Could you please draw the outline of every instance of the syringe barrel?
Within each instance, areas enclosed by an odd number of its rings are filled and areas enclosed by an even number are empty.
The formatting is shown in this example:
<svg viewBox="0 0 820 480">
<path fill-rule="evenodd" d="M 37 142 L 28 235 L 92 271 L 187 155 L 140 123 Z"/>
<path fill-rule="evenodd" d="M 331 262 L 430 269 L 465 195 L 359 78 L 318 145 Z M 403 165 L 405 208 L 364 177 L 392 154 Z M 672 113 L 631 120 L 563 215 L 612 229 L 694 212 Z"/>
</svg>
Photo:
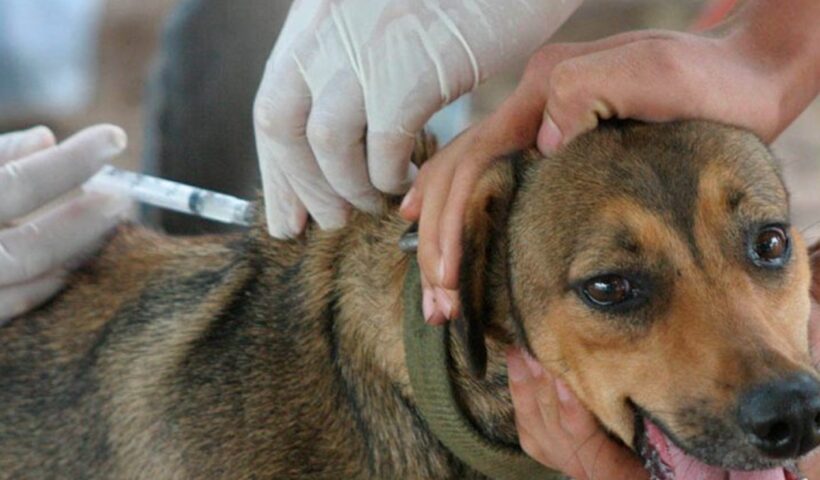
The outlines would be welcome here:
<svg viewBox="0 0 820 480">
<path fill-rule="evenodd" d="M 252 205 L 247 201 L 227 195 L 159 178 L 122 170 L 107 164 L 83 186 L 86 189 L 127 196 L 137 201 L 157 207 L 189 214 L 221 222 L 249 226 L 252 218 Z"/>
</svg>

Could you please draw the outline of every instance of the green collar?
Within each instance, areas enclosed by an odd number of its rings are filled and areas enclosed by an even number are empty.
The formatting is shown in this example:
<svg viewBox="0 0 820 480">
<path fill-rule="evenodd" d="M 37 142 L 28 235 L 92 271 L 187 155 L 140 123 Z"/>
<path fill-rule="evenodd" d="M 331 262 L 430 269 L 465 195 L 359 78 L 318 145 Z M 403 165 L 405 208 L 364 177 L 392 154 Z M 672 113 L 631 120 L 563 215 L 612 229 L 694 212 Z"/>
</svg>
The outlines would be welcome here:
<svg viewBox="0 0 820 480">
<path fill-rule="evenodd" d="M 473 469 L 495 480 L 555 480 L 563 477 L 538 463 L 519 450 L 491 442 L 472 425 L 456 401 L 455 392 L 448 370 L 448 331 L 446 327 L 426 325 L 422 314 L 419 272 L 415 255 L 412 256 L 405 280 L 404 291 L 404 344 L 407 367 L 417 407 L 433 434 L 458 458 Z"/>
</svg>

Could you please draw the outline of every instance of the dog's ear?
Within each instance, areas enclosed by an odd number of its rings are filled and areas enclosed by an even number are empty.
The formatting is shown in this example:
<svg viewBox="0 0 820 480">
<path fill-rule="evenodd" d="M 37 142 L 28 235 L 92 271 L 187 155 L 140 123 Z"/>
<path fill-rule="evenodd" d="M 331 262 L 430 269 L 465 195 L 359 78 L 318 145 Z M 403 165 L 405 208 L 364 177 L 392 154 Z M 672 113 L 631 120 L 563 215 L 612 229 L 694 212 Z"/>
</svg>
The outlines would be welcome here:
<svg viewBox="0 0 820 480">
<path fill-rule="evenodd" d="M 465 216 L 465 228 L 462 244 L 462 257 L 459 275 L 459 289 L 461 304 L 461 314 L 454 320 L 453 331 L 464 348 L 467 366 L 474 377 L 481 378 L 485 375 L 487 364 L 487 351 L 485 336 L 489 321 L 494 314 L 492 310 L 495 302 L 488 295 L 490 281 L 506 281 L 506 258 L 499 258 L 502 262 L 490 263 L 490 257 L 506 256 L 507 222 L 515 191 L 515 180 L 513 160 L 499 160 L 483 175 L 468 204 Z M 500 265 L 502 271 L 490 271 Z M 506 287 L 502 284 L 496 287 Z"/>
</svg>

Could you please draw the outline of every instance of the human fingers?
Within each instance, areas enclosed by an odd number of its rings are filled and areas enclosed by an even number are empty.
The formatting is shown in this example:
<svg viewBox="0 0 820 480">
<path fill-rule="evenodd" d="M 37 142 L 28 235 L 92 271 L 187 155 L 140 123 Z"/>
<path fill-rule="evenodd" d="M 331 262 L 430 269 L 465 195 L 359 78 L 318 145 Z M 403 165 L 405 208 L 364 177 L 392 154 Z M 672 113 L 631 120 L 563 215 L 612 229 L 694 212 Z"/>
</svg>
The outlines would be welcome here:
<svg viewBox="0 0 820 480">
<path fill-rule="evenodd" d="M 441 253 L 438 248 L 437 239 L 439 235 L 439 215 L 449 193 L 454 166 L 452 163 L 441 162 L 436 164 L 429 163 L 424 165 L 419 174 L 420 180 L 417 185 L 418 194 L 424 196 L 424 201 L 420 206 L 421 210 L 418 230 L 419 242 L 417 254 L 421 276 L 427 284 L 427 289 L 423 290 L 425 304 L 435 306 L 434 313 L 426 319 L 428 323 L 438 324 L 451 318 L 455 315 L 457 306 L 455 293 L 446 290 L 441 287 Z"/>
<path fill-rule="evenodd" d="M 460 136 L 430 160 L 429 164 L 451 163 L 455 165 L 448 177 L 451 183 L 447 192 L 447 198 L 436 215 L 438 226 L 437 249 L 424 244 L 428 239 L 420 239 L 421 249 L 431 256 L 430 260 L 421 262 L 426 274 L 438 288 L 454 292 L 458 283 L 458 274 L 461 257 L 461 240 L 468 201 L 484 171 L 495 160 L 505 155 L 534 145 L 547 100 L 550 73 L 555 65 L 568 58 L 634 41 L 639 34 L 632 32 L 593 42 L 578 44 L 555 44 L 542 48 L 530 59 L 519 86 L 499 107 L 494 113 Z M 414 193 L 402 207 L 403 216 L 416 220 L 428 195 L 440 195 L 438 190 L 422 188 L 426 179 L 418 178 L 415 183 Z M 438 272 L 427 270 L 427 265 L 437 265 Z M 429 222 L 421 215 L 420 224 Z"/>
<path fill-rule="evenodd" d="M 430 246 L 435 250 L 435 245 L 429 242 L 423 243 L 421 239 L 436 236 L 436 226 L 433 222 L 425 223 L 419 222 L 418 230 L 419 244 L 417 252 L 422 288 L 422 305 L 426 323 L 433 325 L 439 325 L 445 323 L 447 318 L 442 307 L 438 302 L 435 286 L 440 283 L 427 272 L 435 272 L 434 268 L 429 264 L 430 260 L 436 258 L 437 252 L 430 252 Z M 436 176 L 442 176 L 442 166 L 432 166 L 424 165 L 419 173 L 419 177 Z M 448 183 L 431 181 L 420 184 L 418 188 L 423 192 L 422 188 L 445 188 Z M 441 196 L 432 195 L 427 208 L 433 208 L 437 201 L 443 201 Z"/>
<path fill-rule="evenodd" d="M 815 451 L 811 452 L 801 459 L 798 464 L 800 472 L 808 479 L 820 478 L 820 449 L 815 449 Z"/>
<path fill-rule="evenodd" d="M 587 480 L 588 476 L 575 453 L 574 440 L 562 429 L 558 396 L 555 386 L 555 377 L 543 369 L 537 361 L 524 351 L 513 349 L 508 355 L 508 371 L 510 371 L 510 383 L 517 428 L 522 449 L 540 463 L 552 469 L 558 470 L 578 480 Z M 524 365 L 523 373 L 515 373 L 521 369 Z"/>
<path fill-rule="evenodd" d="M 511 392 L 522 449 L 541 463 L 551 468 L 559 470 L 579 480 L 603 478 L 617 480 L 648 478 L 648 474 L 643 468 L 636 456 L 628 450 L 609 439 L 592 414 L 587 411 L 564 382 L 543 369 L 538 361 L 524 352 L 513 350 L 508 353 L 508 367 Z"/>
<path fill-rule="evenodd" d="M 539 403 L 539 395 L 549 395 L 552 389 L 549 379 L 542 375 L 534 378 L 520 349 L 512 348 L 507 351 L 507 365 L 509 386 L 514 409 L 516 425 L 522 450 L 530 456 L 549 467 L 555 468 L 547 462 L 543 448 L 549 446 L 544 440 L 548 438 L 547 423 L 551 420 L 542 416 L 542 409 Z M 554 414 L 551 422 L 557 422 L 557 409 L 546 410 Z"/>
<path fill-rule="evenodd" d="M 37 215 L 25 223 L 0 231 L 0 285 L 11 285 L 26 282 L 39 277 L 47 272 L 64 267 L 71 262 L 93 250 L 106 233 L 118 223 L 129 210 L 131 204 L 127 199 L 105 195 L 95 192 L 83 192 L 82 194 L 63 203 L 52 209 Z"/>
<path fill-rule="evenodd" d="M 406 117 L 399 117 L 399 113 L 393 112 L 388 116 L 381 111 L 382 105 L 377 101 L 371 102 L 367 108 L 368 123 L 367 136 L 367 156 L 369 177 L 374 187 L 382 192 L 390 194 L 403 194 L 410 188 L 417 173 L 416 168 L 410 161 L 417 133 L 421 131 L 428 119 L 444 105 L 437 97 L 428 97 L 408 113 Z"/>
<path fill-rule="evenodd" d="M 637 456 L 621 445 L 616 443 L 608 437 L 592 414 L 585 408 L 567 385 L 560 379 L 555 379 L 555 388 L 559 402 L 559 416 L 561 428 L 570 436 L 576 464 L 578 469 L 583 471 L 586 477 L 590 479 L 603 478 L 618 480 L 646 479 L 650 477 Z"/>
<path fill-rule="evenodd" d="M 422 308 L 426 322 L 432 325 L 440 325 L 446 322 L 447 318 L 443 312 L 446 311 L 451 313 L 458 308 L 457 296 L 457 292 L 444 291 L 434 288 L 422 269 L 421 272 L 420 278 L 422 286 Z M 419 217 L 421 208 L 421 203 L 417 201 L 416 187 L 413 187 L 407 194 L 404 199 L 399 213 L 407 220 L 413 221 Z M 425 258 L 429 258 L 430 253 L 425 253 Z M 420 176 L 427 172 L 423 168 Z"/>
<path fill-rule="evenodd" d="M 64 286 L 64 273 L 61 269 L 20 284 L 6 286 L 0 289 L 0 326 L 9 320 L 38 306 L 58 292 Z"/>
<path fill-rule="evenodd" d="M 55 147 L 49 148 L 0 166 L 0 223 L 7 222 L 33 211 L 54 199 L 77 187 L 99 170 L 103 164 L 124 150 L 127 140 L 125 133 L 120 128 L 110 125 L 99 125 L 81 131 Z"/>
<path fill-rule="evenodd" d="M 371 185 L 365 156 L 364 143 L 366 120 L 363 108 L 364 101 L 360 85 L 351 71 L 338 74 L 331 83 L 320 90 L 309 117 L 307 127 L 307 138 L 320 166 L 323 175 L 333 189 L 344 199 L 355 207 L 366 212 L 377 213 L 381 205 L 381 197 L 378 191 Z"/>
<path fill-rule="evenodd" d="M 43 126 L 38 126 L 27 130 L 9 133 L 0 135 L 0 165 L 4 164 L 8 162 L 31 154 L 46 148 L 52 147 L 56 144 L 56 140 L 51 130 Z"/>
<path fill-rule="evenodd" d="M 706 119 L 740 126 L 750 129 L 768 141 L 776 136 L 780 119 L 773 93 L 777 91 L 769 76 L 756 73 L 756 68 L 736 46 L 725 39 L 672 32 L 660 32 L 622 45 L 569 58 L 555 65 L 550 75 L 547 106 L 538 137 L 538 147 L 544 152 L 551 152 L 583 133 L 594 128 L 602 118 L 630 118 L 648 121 L 667 121 L 675 119 Z"/>
<path fill-rule="evenodd" d="M 343 200 L 334 193 L 322 175 L 306 137 L 306 127 L 312 100 L 307 86 L 298 71 L 284 69 L 272 58 L 268 63 L 254 105 L 254 129 L 265 200 L 266 216 L 269 233 L 273 236 L 281 239 L 294 237 L 303 231 L 307 220 L 308 204 L 314 207 L 312 212 L 321 226 L 334 226 L 342 223 L 348 214 Z"/>
</svg>

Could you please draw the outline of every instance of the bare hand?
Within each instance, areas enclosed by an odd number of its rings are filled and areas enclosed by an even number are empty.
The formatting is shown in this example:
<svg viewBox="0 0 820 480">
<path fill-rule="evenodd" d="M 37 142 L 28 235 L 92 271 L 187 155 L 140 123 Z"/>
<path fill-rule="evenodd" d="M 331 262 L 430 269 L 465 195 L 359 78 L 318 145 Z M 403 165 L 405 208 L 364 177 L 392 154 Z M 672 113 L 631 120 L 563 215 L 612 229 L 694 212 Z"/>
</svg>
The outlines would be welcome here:
<svg viewBox="0 0 820 480">
<path fill-rule="evenodd" d="M 631 32 L 590 43 L 545 46 L 533 56 L 516 91 L 491 116 L 461 135 L 423 167 L 400 211 L 406 219 L 419 222 L 419 257 L 429 323 L 440 323 L 458 312 L 456 289 L 461 252 L 460 244 L 466 201 L 488 163 L 505 154 L 537 144 L 545 155 L 564 145 L 578 135 L 595 127 L 600 119 L 615 117 L 658 121 L 699 118 L 745 127 L 770 142 L 818 95 L 820 62 L 812 48 L 820 48 L 820 36 L 817 31 L 793 10 L 786 11 L 769 1 L 758 1 L 755 5 L 772 5 L 767 11 L 752 10 L 748 25 L 720 38 L 666 31 Z M 820 21 L 820 3 L 800 0 L 806 17 Z M 773 16 L 772 10 L 788 17 L 771 26 L 757 17 Z M 799 33 L 788 36 L 782 31 L 790 25 Z M 786 38 L 779 43 L 768 41 L 776 35 Z"/>
<path fill-rule="evenodd" d="M 526 453 L 547 467 L 560 471 L 576 480 L 606 479 L 611 480 L 637 480 L 649 478 L 648 472 L 643 468 L 637 456 L 624 447 L 612 441 L 600 427 L 592 414 L 587 411 L 563 381 L 554 377 L 542 368 L 538 362 L 519 350 L 511 350 L 508 354 L 509 383 L 514 405 L 516 422 L 521 446 Z"/>
</svg>

